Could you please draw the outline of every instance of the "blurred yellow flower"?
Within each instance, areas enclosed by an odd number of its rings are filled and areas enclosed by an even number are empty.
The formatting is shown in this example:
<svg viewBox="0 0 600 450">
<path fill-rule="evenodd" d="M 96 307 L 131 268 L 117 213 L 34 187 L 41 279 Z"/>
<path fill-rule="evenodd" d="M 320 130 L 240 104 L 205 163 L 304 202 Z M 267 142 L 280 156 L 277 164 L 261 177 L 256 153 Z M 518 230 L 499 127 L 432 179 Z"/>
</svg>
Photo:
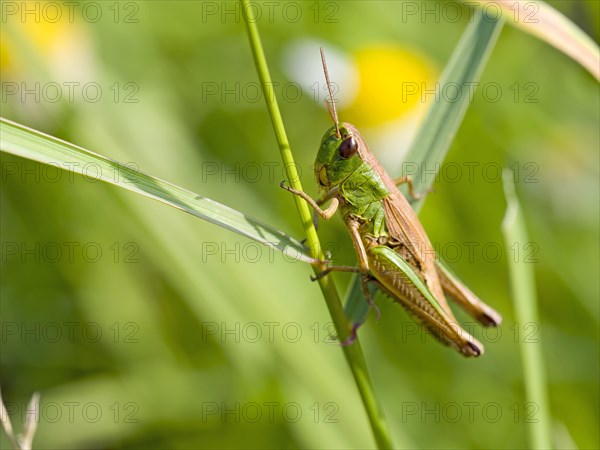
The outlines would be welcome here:
<svg viewBox="0 0 600 450">
<path fill-rule="evenodd" d="M 31 67 L 31 61 L 27 60 L 33 56 L 45 59 L 52 70 L 56 70 L 60 73 L 65 71 L 62 67 L 66 61 L 80 58 L 82 50 L 88 47 L 88 38 L 85 28 L 74 14 L 73 10 L 56 2 L 39 1 L 31 2 L 28 7 L 26 2 L 11 2 L 11 8 L 3 8 L 3 25 L 0 32 L 0 71 L 5 72 L 22 73 Z"/>
<path fill-rule="evenodd" d="M 433 89 L 437 75 L 437 71 L 424 55 L 409 50 L 396 45 L 387 44 L 376 46 L 364 47 L 353 54 L 356 69 L 358 73 L 358 92 L 353 102 L 343 112 L 343 117 L 352 117 L 352 121 L 359 125 L 368 127 L 375 126 L 399 119 L 416 110 L 423 102 L 421 90 L 424 86 L 428 89 Z"/>
</svg>

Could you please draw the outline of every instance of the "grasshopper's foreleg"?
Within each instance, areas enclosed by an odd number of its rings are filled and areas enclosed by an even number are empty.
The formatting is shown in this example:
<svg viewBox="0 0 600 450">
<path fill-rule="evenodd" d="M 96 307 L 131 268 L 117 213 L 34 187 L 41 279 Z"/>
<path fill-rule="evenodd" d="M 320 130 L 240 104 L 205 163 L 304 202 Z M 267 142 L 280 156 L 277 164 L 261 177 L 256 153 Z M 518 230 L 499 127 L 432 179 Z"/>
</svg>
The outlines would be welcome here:
<svg viewBox="0 0 600 450">
<path fill-rule="evenodd" d="M 404 175 L 393 180 L 394 184 L 397 186 L 407 183 L 408 187 L 409 194 L 413 200 L 419 200 L 425 197 L 429 192 L 433 192 L 433 189 L 429 189 L 423 193 L 416 193 L 414 187 L 412 177 L 408 175 Z"/>
<path fill-rule="evenodd" d="M 317 200 L 316 199 L 316 204 L 319 206 L 323 205 L 324 203 L 338 195 L 339 189 L 336 185 L 336 187 L 332 189 L 325 193 L 322 197 Z M 316 210 L 313 213 L 313 222 L 315 229 L 318 229 L 318 214 Z"/>
<path fill-rule="evenodd" d="M 302 198 L 313 208 L 315 212 L 325 220 L 329 220 L 333 216 L 337 210 L 339 206 L 339 200 L 334 197 L 329 207 L 324 210 L 320 207 L 318 202 L 317 202 L 304 192 L 295 189 L 285 185 L 284 181 L 280 182 L 280 187 Z M 319 199 L 319 201 L 325 202 L 326 200 Z"/>
</svg>

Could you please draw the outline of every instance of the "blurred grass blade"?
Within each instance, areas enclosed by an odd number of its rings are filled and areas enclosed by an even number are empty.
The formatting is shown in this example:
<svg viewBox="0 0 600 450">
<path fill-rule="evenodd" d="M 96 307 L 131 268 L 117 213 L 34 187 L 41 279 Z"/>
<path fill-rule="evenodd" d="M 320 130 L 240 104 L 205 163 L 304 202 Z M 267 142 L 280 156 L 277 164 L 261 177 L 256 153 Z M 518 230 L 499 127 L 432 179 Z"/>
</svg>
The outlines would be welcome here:
<svg viewBox="0 0 600 450">
<path fill-rule="evenodd" d="M 308 254 L 301 243 L 289 236 L 265 224 L 242 213 L 170 183 L 140 172 L 129 167 L 80 147 L 0 117 L 0 149 L 5 152 L 81 174 L 87 177 L 101 180 L 138 193 L 179 209 L 219 226 L 225 228 L 282 252 L 295 259 L 311 263 L 316 262 Z"/>
<path fill-rule="evenodd" d="M 0 389 L 0 422 L 9 442 L 14 450 L 19 450 L 20 446 L 13 430 L 9 415 L 2 398 L 1 391 Z"/>
<path fill-rule="evenodd" d="M 530 448 L 545 449 L 551 448 L 550 427 L 550 418 L 546 393 L 546 380 L 544 368 L 541 342 L 526 342 L 521 335 L 519 340 L 527 400 L 538 407 L 535 421 L 530 421 Z M 515 257 L 509 263 L 509 274 L 516 318 L 519 330 L 523 330 L 523 327 L 532 324 L 539 327 L 533 266 L 529 263 L 520 259 L 517 252 Z M 514 248 L 522 248 L 528 239 L 524 218 L 515 191 L 512 171 L 507 169 L 503 173 L 504 190 L 507 202 L 507 208 L 502 225 L 502 229 L 508 255 L 515 255 Z"/>
<path fill-rule="evenodd" d="M 500 9 L 503 16 L 512 24 L 548 43 L 573 59 L 590 72 L 596 79 L 600 80 L 600 50 L 597 44 L 582 30 L 574 23 L 558 11 L 544 1 L 522 0 L 483 0 L 483 4 L 488 9 L 490 4 L 496 4 Z"/>
<path fill-rule="evenodd" d="M 489 17 L 482 11 L 477 11 L 472 22 L 468 25 L 444 70 L 433 102 L 407 154 L 406 160 L 418 164 L 417 173 L 412 177 L 416 191 L 423 192 L 430 188 L 436 178 L 433 169 L 439 170 L 468 108 L 473 95 L 468 90 L 478 81 L 502 27 L 502 22 Z M 355 311 L 365 311 L 355 302 L 365 302 L 360 290 L 360 277 L 354 276 L 346 294 L 344 302 L 346 315 L 360 321 Z M 461 94 L 457 99 L 441 94 L 449 86 L 462 86 Z M 419 212 L 425 199 L 412 202 L 413 209 Z"/>
<path fill-rule="evenodd" d="M 441 76 L 435 98 L 407 154 L 406 161 L 418 164 L 417 172 L 412 179 L 416 190 L 422 192 L 431 187 L 435 178 L 432 168 L 439 170 L 473 97 L 473 88 L 477 82 L 494 46 L 502 26 L 502 21 L 491 18 L 479 9 L 463 34 Z M 459 92 L 455 97 L 442 94 L 458 86 Z M 424 200 L 413 202 L 413 207 L 418 213 Z"/>
</svg>

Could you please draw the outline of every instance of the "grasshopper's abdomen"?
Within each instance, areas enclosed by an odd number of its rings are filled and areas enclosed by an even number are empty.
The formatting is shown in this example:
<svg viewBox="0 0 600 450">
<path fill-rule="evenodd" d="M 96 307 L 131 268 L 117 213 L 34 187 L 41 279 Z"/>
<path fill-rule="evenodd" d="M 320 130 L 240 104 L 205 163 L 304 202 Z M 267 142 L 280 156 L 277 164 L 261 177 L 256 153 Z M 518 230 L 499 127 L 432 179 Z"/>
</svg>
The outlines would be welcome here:
<svg viewBox="0 0 600 450">
<path fill-rule="evenodd" d="M 425 326 L 429 332 L 443 343 L 454 348 L 466 356 L 480 356 L 483 352 L 483 346 L 460 326 L 455 320 L 446 313 L 444 309 L 429 291 L 423 282 L 415 273 L 410 265 L 405 261 L 390 247 L 366 241 L 368 262 L 371 274 L 376 279 L 382 290 L 399 303 Z"/>
</svg>

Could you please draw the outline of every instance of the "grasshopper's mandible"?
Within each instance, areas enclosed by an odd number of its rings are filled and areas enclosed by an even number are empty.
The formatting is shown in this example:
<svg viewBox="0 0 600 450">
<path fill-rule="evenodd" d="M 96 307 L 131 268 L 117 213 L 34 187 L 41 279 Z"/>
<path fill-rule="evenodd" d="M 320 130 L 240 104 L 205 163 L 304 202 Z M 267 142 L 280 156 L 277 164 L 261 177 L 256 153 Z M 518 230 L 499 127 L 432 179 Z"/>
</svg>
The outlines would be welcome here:
<svg viewBox="0 0 600 450">
<path fill-rule="evenodd" d="M 323 276 L 332 271 L 361 272 L 361 286 L 363 294 L 371 306 L 375 306 L 367 286 L 372 283 L 415 316 L 438 339 L 466 356 L 480 356 L 485 347 L 459 325 L 448 305 L 446 296 L 455 301 L 484 326 L 498 326 L 501 321 L 500 315 L 476 296 L 437 261 L 435 252 L 424 229 L 407 200 L 396 185 L 407 182 L 410 194 L 414 195 L 409 176 L 392 180 L 370 151 L 358 130 L 351 124 L 338 121 L 324 54 L 321 48 L 321 55 L 331 102 L 330 111 L 334 124 L 324 135 L 315 163 L 316 180 L 324 194 L 317 202 L 305 193 L 283 185 L 285 189 L 303 198 L 324 219 L 328 221 L 336 211 L 340 212 L 351 236 L 358 258 L 358 267 L 331 266 L 318 276 Z M 319 206 L 331 199 L 331 205 L 324 210 Z"/>
</svg>

